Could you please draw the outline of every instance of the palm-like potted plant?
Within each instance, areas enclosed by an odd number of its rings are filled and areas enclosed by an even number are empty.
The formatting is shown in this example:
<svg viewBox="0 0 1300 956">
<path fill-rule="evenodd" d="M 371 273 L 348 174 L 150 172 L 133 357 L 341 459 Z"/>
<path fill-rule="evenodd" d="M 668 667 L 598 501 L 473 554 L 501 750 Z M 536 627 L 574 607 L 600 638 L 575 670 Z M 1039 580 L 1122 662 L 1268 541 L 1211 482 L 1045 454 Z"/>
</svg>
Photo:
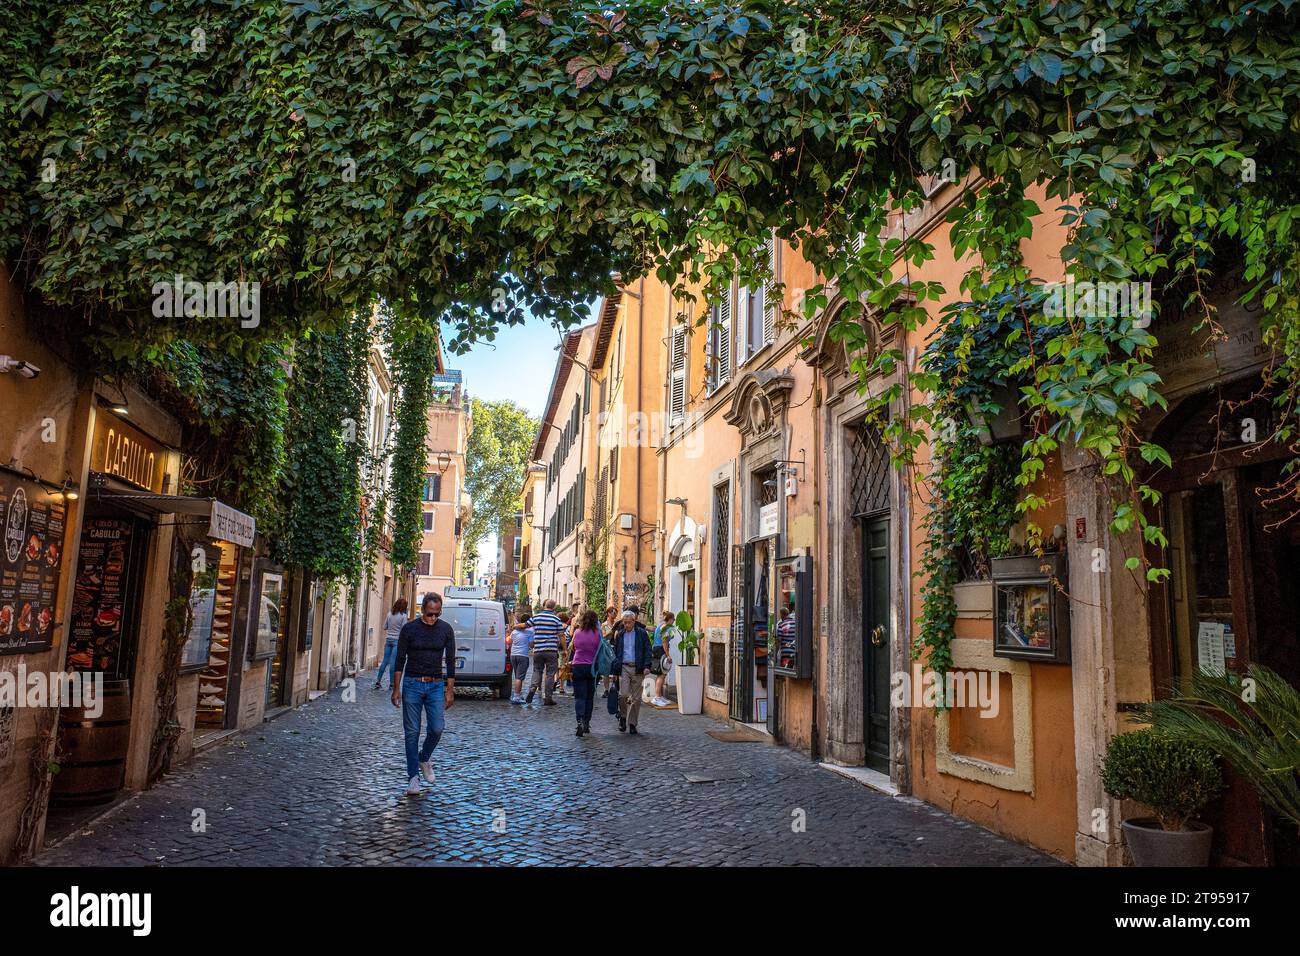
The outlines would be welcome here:
<svg viewBox="0 0 1300 956">
<path fill-rule="evenodd" d="M 680 633 L 678 645 L 682 654 L 682 663 L 676 667 L 676 681 L 678 708 L 681 714 L 702 714 L 703 688 L 703 669 L 698 660 L 698 652 L 702 635 L 695 630 L 692 616 L 688 612 L 682 611 L 676 615 L 675 626 Z"/>
<path fill-rule="evenodd" d="M 1200 744 L 1149 728 L 1115 736 L 1109 744 L 1102 768 L 1102 781 L 1107 793 L 1114 798 L 1132 800 L 1151 808 L 1155 817 L 1141 817 L 1123 821 L 1122 830 L 1136 866 L 1208 866 L 1213 828 L 1192 818 L 1224 787 L 1214 752 Z"/>
<path fill-rule="evenodd" d="M 1281 818 L 1300 830 L 1300 691 L 1275 671 L 1253 664 L 1244 677 L 1228 671 L 1222 675 L 1198 674 L 1184 693 L 1146 706 L 1140 716 L 1165 734 L 1200 744 L 1221 756 L 1237 773 L 1254 787 L 1263 802 Z"/>
</svg>

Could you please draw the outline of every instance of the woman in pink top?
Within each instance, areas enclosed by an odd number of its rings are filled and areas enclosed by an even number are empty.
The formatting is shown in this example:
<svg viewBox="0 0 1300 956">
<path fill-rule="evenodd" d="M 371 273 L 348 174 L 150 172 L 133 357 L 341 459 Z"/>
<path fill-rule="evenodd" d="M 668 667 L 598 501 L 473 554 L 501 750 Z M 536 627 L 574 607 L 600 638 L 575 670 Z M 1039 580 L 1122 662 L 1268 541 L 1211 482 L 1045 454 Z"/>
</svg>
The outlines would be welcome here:
<svg viewBox="0 0 1300 956">
<path fill-rule="evenodd" d="M 597 649 L 601 640 L 598 617 L 593 610 L 588 610 L 581 617 L 577 629 L 573 632 L 570 645 L 572 680 L 577 723 L 576 736 L 581 737 L 590 731 L 590 721 L 594 706 L 595 680 L 593 674 L 593 666 Z"/>
</svg>

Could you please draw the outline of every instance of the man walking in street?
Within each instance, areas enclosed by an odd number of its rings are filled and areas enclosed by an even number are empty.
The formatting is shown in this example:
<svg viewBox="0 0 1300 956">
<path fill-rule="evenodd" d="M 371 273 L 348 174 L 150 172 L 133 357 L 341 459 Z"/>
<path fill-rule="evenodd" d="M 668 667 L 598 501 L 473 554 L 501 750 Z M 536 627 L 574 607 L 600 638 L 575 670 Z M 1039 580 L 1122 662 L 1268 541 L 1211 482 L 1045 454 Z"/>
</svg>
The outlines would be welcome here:
<svg viewBox="0 0 1300 956">
<path fill-rule="evenodd" d="M 445 727 L 445 710 L 454 705 L 455 649 L 456 645 L 454 629 L 440 618 L 442 607 L 441 596 L 431 591 L 423 597 L 421 617 L 405 624 L 400 632 L 394 666 L 392 704 L 402 709 L 408 782 L 407 796 L 417 796 L 421 792 L 420 777 L 432 785 L 436 780 L 430 760 Z M 427 733 L 423 747 L 418 746 L 422 713 L 427 723 Z"/>
<path fill-rule="evenodd" d="M 634 735 L 638 734 L 637 723 L 641 701 L 644 674 L 650 669 L 652 660 L 651 644 L 648 632 L 637 620 L 637 611 L 634 607 L 623 610 L 622 621 L 614 636 L 614 647 L 615 661 L 621 663 L 619 730 Z"/>
<path fill-rule="evenodd" d="M 534 636 L 532 647 L 532 681 L 523 705 L 530 706 L 539 687 L 543 687 L 543 705 L 554 705 L 554 683 L 558 665 L 561 636 L 565 626 L 555 611 L 556 601 L 549 598 L 543 605 L 543 611 L 535 615 L 531 621 Z"/>
</svg>

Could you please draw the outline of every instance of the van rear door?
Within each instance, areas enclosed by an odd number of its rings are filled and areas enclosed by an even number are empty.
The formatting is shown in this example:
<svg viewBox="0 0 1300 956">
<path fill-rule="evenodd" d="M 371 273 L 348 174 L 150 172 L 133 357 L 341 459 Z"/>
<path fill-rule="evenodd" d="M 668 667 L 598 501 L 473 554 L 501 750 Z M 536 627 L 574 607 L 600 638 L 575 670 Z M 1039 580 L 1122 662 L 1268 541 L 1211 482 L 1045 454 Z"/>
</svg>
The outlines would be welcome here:
<svg viewBox="0 0 1300 956">
<path fill-rule="evenodd" d="M 456 676 L 475 674 L 475 652 L 476 610 L 472 601 L 455 601 L 444 603 L 442 618 L 452 626 L 456 636 Z"/>
<path fill-rule="evenodd" d="M 504 615 L 500 605 L 493 602 L 480 602 L 476 608 L 474 651 L 474 674 L 478 676 L 504 675 L 506 661 L 505 642 L 505 626 Z"/>
</svg>

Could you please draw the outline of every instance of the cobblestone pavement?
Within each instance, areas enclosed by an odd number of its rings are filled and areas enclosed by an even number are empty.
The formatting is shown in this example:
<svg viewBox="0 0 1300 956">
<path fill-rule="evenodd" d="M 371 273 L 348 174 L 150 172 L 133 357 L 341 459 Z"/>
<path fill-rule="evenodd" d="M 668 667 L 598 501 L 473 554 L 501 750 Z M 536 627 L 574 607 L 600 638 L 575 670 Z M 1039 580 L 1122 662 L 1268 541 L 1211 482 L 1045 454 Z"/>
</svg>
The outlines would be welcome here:
<svg viewBox="0 0 1300 956">
<path fill-rule="evenodd" d="M 347 865 L 359 864 L 656 865 L 1045 865 L 1054 860 L 913 800 L 894 799 L 814 765 L 807 757 L 767 743 L 727 743 L 706 734 L 726 727 L 712 720 L 643 707 L 638 737 L 622 736 L 599 700 L 590 737 L 575 738 L 571 698 L 560 697 L 558 706 L 526 710 L 470 689 L 459 694 L 434 761 L 439 781 L 419 798 L 406 798 L 400 716 L 364 674 L 354 703 L 345 703 L 339 690 L 215 748 L 45 851 L 37 861 L 44 865 Z M 206 813 L 206 833 L 192 832 L 196 809 Z M 794 832 L 799 810 L 806 814 L 806 831 Z M 713 782 L 689 782 L 687 774 L 711 778 Z"/>
</svg>

